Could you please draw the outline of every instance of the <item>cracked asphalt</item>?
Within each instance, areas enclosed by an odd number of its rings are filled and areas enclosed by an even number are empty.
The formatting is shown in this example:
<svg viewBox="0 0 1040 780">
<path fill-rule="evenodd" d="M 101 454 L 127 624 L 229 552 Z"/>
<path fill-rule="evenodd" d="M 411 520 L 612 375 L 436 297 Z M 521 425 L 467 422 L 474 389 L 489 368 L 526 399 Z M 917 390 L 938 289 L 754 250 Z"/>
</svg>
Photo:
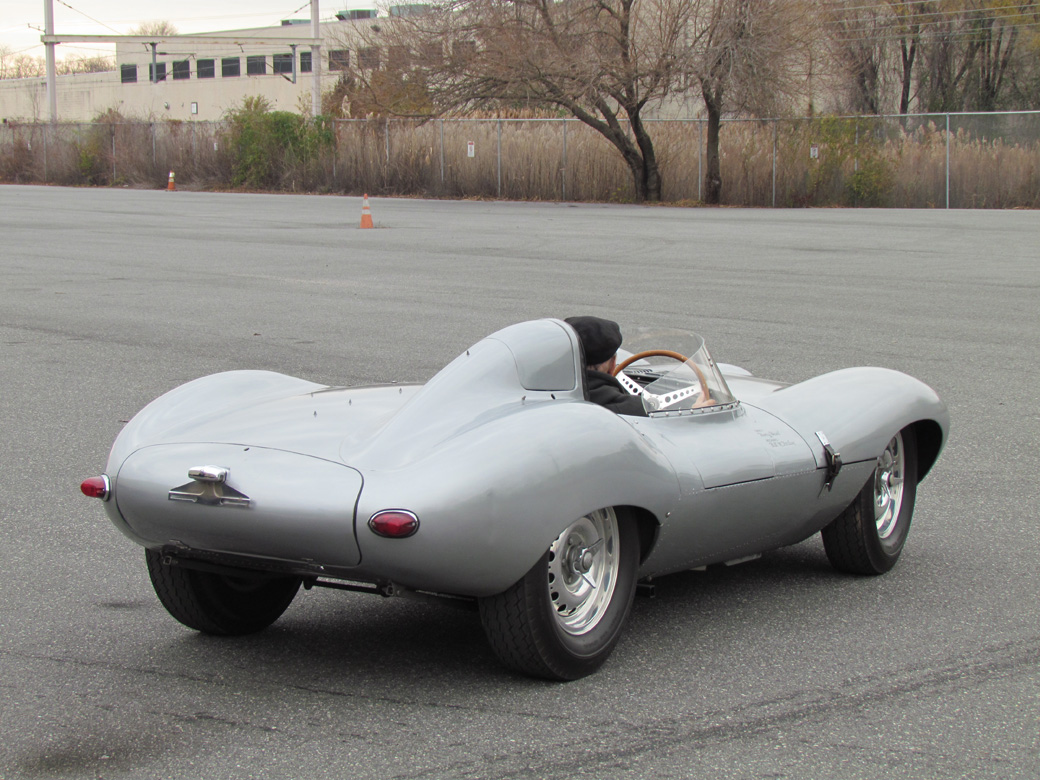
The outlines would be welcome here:
<svg viewBox="0 0 1040 780">
<path fill-rule="evenodd" d="M 0 186 L 0 778 L 308 779 L 572 778 L 576 780 L 659 778 L 1031 778 L 1040 776 L 1040 545 L 1036 476 L 1040 468 L 1040 213 L 1024 211 L 755 210 L 371 199 L 376 230 L 357 230 L 362 204 L 357 198 Z M 614 316 L 623 326 L 683 327 L 703 334 L 715 358 L 790 383 L 850 365 L 881 365 L 905 371 L 933 385 L 951 408 L 952 433 L 946 452 L 920 488 L 908 544 L 896 569 L 877 579 L 833 573 L 817 537 L 746 564 L 661 578 L 654 599 L 639 598 L 618 650 L 598 674 L 573 683 L 555 684 L 515 677 L 498 667 L 471 612 L 402 600 L 318 590 L 302 593 L 275 626 L 251 638 L 219 639 L 191 633 L 167 615 L 151 592 L 141 550 L 119 533 L 77 484 L 103 469 L 109 445 L 125 421 L 155 396 L 197 376 L 234 368 L 270 369 L 333 385 L 423 380 L 484 335 L 516 320 L 580 313 Z"/>
</svg>

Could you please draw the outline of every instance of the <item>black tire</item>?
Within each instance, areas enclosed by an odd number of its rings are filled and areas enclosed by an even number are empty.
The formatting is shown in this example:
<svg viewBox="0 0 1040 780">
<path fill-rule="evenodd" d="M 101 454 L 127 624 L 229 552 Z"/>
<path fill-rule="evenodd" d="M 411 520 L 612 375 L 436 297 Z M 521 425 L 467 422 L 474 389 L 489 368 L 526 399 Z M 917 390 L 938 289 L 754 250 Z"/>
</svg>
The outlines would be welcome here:
<svg viewBox="0 0 1040 780">
<path fill-rule="evenodd" d="M 832 565 L 838 570 L 854 574 L 877 575 L 889 571 L 897 562 L 907 537 L 915 503 L 918 465 L 916 441 L 913 430 L 908 427 L 892 438 L 879 460 L 876 470 L 852 504 L 822 530 L 825 551 Z M 895 489 L 898 480 L 898 497 Z"/>
<path fill-rule="evenodd" d="M 479 600 L 480 618 L 492 648 L 505 667 L 524 674 L 559 681 L 579 679 L 597 670 L 609 656 L 617 642 L 633 601 L 639 557 L 639 540 L 634 520 L 626 514 L 609 508 L 593 512 L 570 525 L 523 578 L 501 594 Z"/>
<path fill-rule="evenodd" d="M 300 579 L 295 577 L 273 577 L 245 572 L 241 577 L 224 575 L 195 570 L 178 565 L 163 565 L 161 553 L 146 549 L 146 563 L 153 587 L 161 603 L 172 616 L 187 627 L 212 635 L 241 635 L 257 632 L 267 627 L 281 616 L 293 600 L 300 585 Z"/>
</svg>

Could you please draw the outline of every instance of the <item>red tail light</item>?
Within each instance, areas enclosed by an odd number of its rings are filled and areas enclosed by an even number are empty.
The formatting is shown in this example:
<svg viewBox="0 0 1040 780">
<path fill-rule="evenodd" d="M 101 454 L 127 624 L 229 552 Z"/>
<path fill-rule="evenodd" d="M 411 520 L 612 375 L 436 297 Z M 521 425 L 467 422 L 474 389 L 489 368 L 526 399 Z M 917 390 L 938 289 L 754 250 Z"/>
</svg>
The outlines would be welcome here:
<svg viewBox="0 0 1040 780">
<path fill-rule="evenodd" d="M 101 476 L 89 478 L 82 482 L 80 488 L 82 493 L 89 497 L 104 500 L 108 500 L 110 493 L 110 481 L 106 474 Z"/>
<path fill-rule="evenodd" d="M 378 535 L 390 538 L 403 538 L 411 536 L 418 530 L 419 520 L 413 513 L 403 510 L 384 510 L 373 515 L 370 519 L 368 524 L 371 530 Z"/>
</svg>

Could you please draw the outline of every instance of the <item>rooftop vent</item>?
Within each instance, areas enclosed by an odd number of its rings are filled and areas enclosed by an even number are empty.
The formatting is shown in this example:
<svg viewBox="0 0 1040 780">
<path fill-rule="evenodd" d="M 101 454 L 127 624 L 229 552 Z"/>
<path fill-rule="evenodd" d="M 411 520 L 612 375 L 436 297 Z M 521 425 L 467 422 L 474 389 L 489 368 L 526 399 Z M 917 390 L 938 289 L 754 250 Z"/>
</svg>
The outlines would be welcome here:
<svg viewBox="0 0 1040 780">
<path fill-rule="evenodd" d="M 353 21 L 376 18 L 376 11 L 372 9 L 361 9 L 359 10 L 346 10 L 338 12 L 335 15 L 338 20 L 343 21 Z"/>
<path fill-rule="evenodd" d="M 414 16 L 429 12 L 429 5 L 424 3 L 411 3 L 413 4 L 394 5 L 389 7 L 389 16 L 396 17 Z"/>
</svg>

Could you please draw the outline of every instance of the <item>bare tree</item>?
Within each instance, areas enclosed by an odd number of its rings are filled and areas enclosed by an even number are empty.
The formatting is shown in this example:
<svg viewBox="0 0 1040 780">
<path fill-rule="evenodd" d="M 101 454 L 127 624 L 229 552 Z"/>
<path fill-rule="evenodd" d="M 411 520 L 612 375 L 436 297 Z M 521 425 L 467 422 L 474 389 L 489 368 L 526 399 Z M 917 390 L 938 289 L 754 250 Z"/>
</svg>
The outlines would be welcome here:
<svg viewBox="0 0 1040 780">
<path fill-rule="evenodd" d="M 1040 0 L 831 0 L 824 8 L 826 39 L 852 96 L 847 108 L 857 112 L 878 113 L 887 105 L 896 106 L 902 115 L 910 111 L 915 86 L 918 106 L 925 111 L 993 110 L 1002 107 L 1021 107 L 1022 86 L 1035 70 L 1037 29 L 1040 24 Z M 1024 38 L 1028 51 L 1024 57 L 1017 57 Z M 1003 96 L 1013 90 L 1019 105 Z M 893 85 L 898 84 L 898 94 L 891 94 Z"/>
<path fill-rule="evenodd" d="M 159 20 L 155 21 L 143 22 L 131 30 L 129 34 L 133 35 L 165 37 L 177 35 L 178 31 L 174 24 L 165 20 Z"/>
<path fill-rule="evenodd" d="M 1023 32 L 1015 52 L 1013 62 L 1008 71 L 1007 82 L 1004 86 L 1008 106 L 1023 110 L 1033 110 L 1040 109 L 1040 4 L 1033 9 L 1031 18 L 1027 17 L 1027 25 L 1023 25 Z"/>
<path fill-rule="evenodd" d="M 647 118 L 659 105 L 699 84 L 708 114 L 708 201 L 718 202 L 721 190 L 718 150 L 719 121 L 723 111 L 765 111 L 777 104 L 777 97 L 788 92 L 795 22 L 805 20 L 802 0 L 446 0 L 431 5 L 427 13 L 393 20 L 392 24 L 372 26 L 365 42 L 366 49 L 378 45 L 407 54 L 416 69 L 406 80 L 420 83 L 437 113 L 465 113 L 477 110 L 538 109 L 570 114 L 601 134 L 618 151 L 630 171 L 636 201 L 660 201 L 663 182 Z M 361 72 L 359 82 L 377 96 L 377 78 Z"/>
<path fill-rule="evenodd" d="M 919 80 L 922 104 L 926 110 L 939 111 L 979 110 L 989 111 L 999 107 L 1009 74 L 1016 65 L 1015 55 L 1022 32 L 1033 36 L 1040 21 L 1040 2 L 1036 0 L 1017 0 L 1011 3 L 1000 0 L 937 0 L 922 31 L 922 48 L 924 67 Z"/>
<path fill-rule="evenodd" d="M 892 21 L 888 0 L 875 0 L 873 4 L 858 0 L 838 0 L 821 8 L 829 34 L 827 38 L 834 62 L 841 71 L 849 93 L 849 108 L 855 113 L 878 114 L 882 112 L 882 72 L 886 59 L 886 45 Z"/>
<path fill-rule="evenodd" d="M 899 76 L 900 92 L 898 104 L 898 113 L 905 114 L 909 113 L 915 63 L 922 41 L 922 33 L 926 28 L 929 20 L 935 12 L 935 2 L 906 2 L 902 0 L 884 0 L 892 16 L 892 29 L 899 48 Z"/>
<path fill-rule="evenodd" d="M 45 73 L 45 63 L 43 57 L 35 57 L 25 54 L 20 54 L 13 57 L 7 70 L 7 78 L 16 79 L 42 77 Z"/>
<path fill-rule="evenodd" d="M 748 115 L 766 115 L 777 111 L 802 69 L 802 54 L 807 51 L 804 35 L 812 30 L 804 4 L 791 0 L 714 0 L 695 21 L 699 28 L 695 35 L 698 44 L 691 53 L 693 59 L 688 65 L 700 83 L 707 116 L 706 141 L 705 200 L 709 203 L 720 203 L 722 186 L 719 144 L 721 117 L 726 111 Z"/>
<path fill-rule="evenodd" d="M 421 83 L 434 112 L 441 114 L 519 108 L 566 112 L 602 135 L 620 154 L 630 170 L 636 201 L 659 201 L 663 185 L 651 134 L 645 121 L 648 111 L 685 86 L 690 53 L 698 46 L 695 20 L 705 1 L 701 0 L 447 0 L 431 6 L 427 13 L 395 19 L 393 24 L 372 27 L 386 49 L 405 53 L 415 68 L 408 81 Z M 376 79 L 362 71 L 360 78 L 376 97 Z"/>
<path fill-rule="evenodd" d="M 968 97 L 968 108 L 984 111 L 992 111 L 998 108 L 998 103 L 1019 37 L 1020 26 L 1025 20 L 1022 10 L 1029 6 L 1015 6 L 1010 8 L 1006 5 L 994 3 L 980 3 L 978 7 L 969 12 L 967 22 L 970 43 L 975 49 L 972 73 L 969 78 L 970 90 Z M 1033 3 L 1032 8 L 1034 15 L 1040 15 L 1040 4 Z"/>
<path fill-rule="evenodd" d="M 877 114 L 898 107 L 898 112 L 904 114 L 909 111 L 913 90 L 915 71 L 922 49 L 937 33 L 937 25 L 947 12 L 942 6 L 949 4 L 950 0 L 836 0 L 824 7 L 823 18 L 826 44 L 830 52 L 839 83 L 844 83 L 850 99 L 843 109 L 859 113 Z M 898 97 L 892 93 L 898 83 Z"/>
<path fill-rule="evenodd" d="M 0 50 L 0 79 L 14 79 L 43 77 L 46 72 L 45 60 L 41 57 L 34 57 L 24 54 L 6 58 Z M 58 75 L 66 75 L 110 71 L 115 69 L 114 58 L 102 55 L 85 55 L 68 57 L 56 63 Z"/>
<path fill-rule="evenodd" d="M 57 63 L 57 71 L 59 75 L 106 72 L 115 70 L 115 61 L 113 57 L 104 55 L 76 55 L 67 57 Z"/>
</svg>

